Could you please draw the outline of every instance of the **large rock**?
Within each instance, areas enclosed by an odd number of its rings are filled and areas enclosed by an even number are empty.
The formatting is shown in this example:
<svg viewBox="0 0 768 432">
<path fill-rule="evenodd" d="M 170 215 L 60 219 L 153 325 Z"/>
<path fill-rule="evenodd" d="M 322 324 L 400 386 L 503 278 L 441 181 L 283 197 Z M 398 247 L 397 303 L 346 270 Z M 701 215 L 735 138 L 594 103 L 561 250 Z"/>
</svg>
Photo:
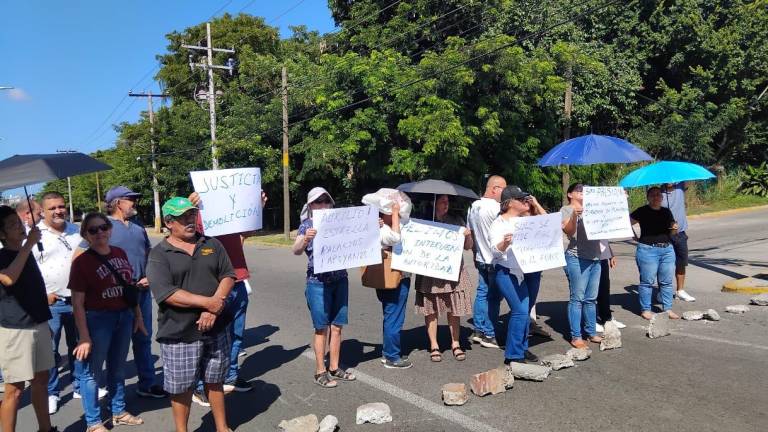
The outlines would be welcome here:
<svg viewBox="0 0 768 432">
<path fill-rule="evenodd" d="M 621 332 L 614 322 L 612 320 L 604 322 L 604 332 L 603 339 L 600 344 L 600 351 L 602 351 L 621 348 L 622 346 Z"/>
<path fill-rule="evenodd" d="M 666 336 L 671 334 L 670 327 L 670 321 L 669 316 L 667 312 L 660 313 L 654 314 L 650 321 L 650 323 L 647 332 L 647 336 L 650 338 L 658 338 Z"/>
<path fill-rule="evenodd" d="M 726 312 L 737 314 L 742 314 L 748 312 L 749 312 L 750 308 L 746 305 L 730 305 L 725 308 Z"/>
<path fill-rule="evenodd" d="M 549 367 L 555 371 L 566 368 L 573 367 L 574 363 L 573 359 L 565 355 L 559 354 L 553 354 L 545 356 L 541 360 L 541 365 Z"/>
<path fill-rule="evenodd" d="M 750 304 L 761 306 L 768 306 L 768 293 L 764 293 L 756 296 L 750 299 Z"/>
<path fill-rule="evenodd" d="M 312 414 L 295 418 L 288 420 L 284 420 L 279 423 L 278 427 L 284 432 L 317 432 L 319 427 L 317 415 Z"/>
<path fill-rule="evenodd" d="M 507 371 L 513 375 L 517 379 L 521 379 L 533 381 L 543 381 L 548 377 L 552 370 L 550 367 L 532 364 L 518 363 L 516 362 L 512 362 L 506 366 Z"/>
<path fill-rule="evenodd" d="M 466 385 L 463 383 L 449 383 L 442 386 L 442 399 L 445 405 L 453 405 L 460 406 L 465 404 L 469 399 L 467 392 Z"/>
<path fill-rule="evenodd" d="M 499 368 L 476 374 L 471 377 L 470 386 L 472 392 L 476 395 L 481 397 L 489 394 L 493 395 L 505 392 L 506 388 L 504 384 L 504 374 Z"/>
<path fill-rule="evenodd" d="M 700 320 L 704 318 L 705 313 L 701 311 L 687 311 L 682 314 L 682 319 L 685 320 Z"/>
<path fill-rule="evenodd" d="M 337 428 L 338 424 L 338 420 L 335 416 L 331 415 L 326 415 L 322 420 L 319 425 L 318 432 L 335 432 Z"/>
<path fill-rule="evenodd" d="M 510 371 L 505 367 L 507 366 L 502 366 L 498 368 L 501 372 L 503 375 L 503 380 L 505 389 L 510 389 L 514 387 L 514 384 L 515 378 L 511 371 Z"/>
<path fill-rule="evenodd" d="M 356 413 L 356 424 L 362 424 L 366 423 L 379 424 L 387 423 L 392 421 L 391 411 L 389 406 L 385 403 L 377 402 L 375 403 L 369 403 L 358 407 Z"/>
<path fill-rule="evenodd" d="M 592 351 L 590 348 L 587 347 L 583 348 L 572 348 L 567 351 L 565 355 L 571 359 L 575 361 L 584 361 L 590 358 Z"/>
<path fill-rule="evenodd" d="M 718 321 L 720 320 L 720 316 L 718 312 L 716 310 L 712 309 L 708 309 L 704 314 L 704 318 L 707 320 L 712 321 Z"/>
</svg>

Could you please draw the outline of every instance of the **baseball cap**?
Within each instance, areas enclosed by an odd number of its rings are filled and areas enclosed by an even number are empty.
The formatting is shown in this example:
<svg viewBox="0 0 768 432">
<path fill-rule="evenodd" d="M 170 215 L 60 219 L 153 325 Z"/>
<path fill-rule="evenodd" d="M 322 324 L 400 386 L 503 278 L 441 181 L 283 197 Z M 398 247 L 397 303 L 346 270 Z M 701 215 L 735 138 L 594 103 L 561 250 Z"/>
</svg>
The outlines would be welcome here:
<svg viewBox="0 0 768 432">
<path fill-rule="evenodd" d="M 141 194 L 131 190 L 125 186 L 120 185 L 112 188 L 107 191 L 105 197 L 105 202 L 109 203 L 110 202 L 115 199 L 122 198 L 131 198 L 141 196 Z"/>
<path fill-rule="evenodd" d="M 189 199 L 182 197 L 173 197 L 165 202 L 162 207 L 162 212 L 163 216 L 180 216 L 190 209 L 198 209 L 191 202 Z"/>
<path fill-rule="evenodd" d="M 503 202 L 512 199 L 517 199 L 526 197 L 532 195 L 529 193 L 524 191 L 519 187 L 515 185 L 511 185 L 504 188 L 501 195 L 501 202 Z"/>
</svg>

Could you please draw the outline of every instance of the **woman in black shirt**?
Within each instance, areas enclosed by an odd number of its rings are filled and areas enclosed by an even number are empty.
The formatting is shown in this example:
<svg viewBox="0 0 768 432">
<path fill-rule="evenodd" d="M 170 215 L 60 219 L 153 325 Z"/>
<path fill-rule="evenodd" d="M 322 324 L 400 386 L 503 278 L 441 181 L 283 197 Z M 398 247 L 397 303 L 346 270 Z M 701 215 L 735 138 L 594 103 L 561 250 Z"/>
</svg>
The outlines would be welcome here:
<svg viewBox="0 0 768 432">
<path fill-rule="evenodd" d="M 640 276 L 640 283 L 638 289 L 642 317 L 649 320 L 652 318 L 651 303 L 653 285 L 658 281 L 663 310 L 669 313 L 670 319 L 679 319 L 678 315 L 672 312 L 672 301 L 674 290 L 672 284 L 675 268 L 675 255 L 670 236 L 677 231 L 677 225 L 670 210 L 662 206 L 662 193 L 660 188 L 652 187 L 647 192 L 648 204 L 633 211 L 630 216 L 632 224 L 640 224 L 641 234 L 638 240 L 636 259 Z"/>
</svg>

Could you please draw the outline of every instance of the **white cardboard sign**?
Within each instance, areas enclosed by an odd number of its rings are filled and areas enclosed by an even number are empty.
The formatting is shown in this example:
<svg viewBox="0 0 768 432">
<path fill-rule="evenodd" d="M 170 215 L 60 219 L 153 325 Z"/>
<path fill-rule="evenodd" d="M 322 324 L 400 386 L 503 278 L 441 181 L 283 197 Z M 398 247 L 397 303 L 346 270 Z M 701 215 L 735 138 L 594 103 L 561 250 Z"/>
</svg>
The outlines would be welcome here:
<svg viewBox="0 0 768 432">
<path fill-rule="evenodd" d="M 258 230 L 262 228 L 261 179 L 260 168 L 238 168 L 230 169 L 189 172 L 195 190 L 199 195 L 201 200 L 200 209 L 204 232 L 209 236 L 214 236 Z"/>
<path fill-rule="evenodd" d="M 515 218 L 512 242 L 512 249 L 519 265 L 524 273 L 529 273 L 566 266 L 562 236 L 562 218 L 560 213 Z"/>
<path fill-rule="evenodd" d="M 378 218 L 378 210 L 370 206 L 359 206 L 333 209 L 313 210 L 313 227 L 318 231 L 313 241 L 313 252 L 314 270 L 316 274 L 332 271 L 376 264 L 380 264 L 382 260 Z"/>
<path fill-rule="evenodd" d="M 401 243 L 393 247 L 392 268 L 406 272 L 452 281 L 458 281 L 464 244 L 464 227 L 419 219 L 412 219 L 401 228 Z"/>
<path fill-rule="evenodd" d="M 589 240 L 615 239 L 633 237 L 627 198 L 623 187 L 597 187 L 583 186 L 583 211 L 582 215 L 584 227 Z"/>
</svg>

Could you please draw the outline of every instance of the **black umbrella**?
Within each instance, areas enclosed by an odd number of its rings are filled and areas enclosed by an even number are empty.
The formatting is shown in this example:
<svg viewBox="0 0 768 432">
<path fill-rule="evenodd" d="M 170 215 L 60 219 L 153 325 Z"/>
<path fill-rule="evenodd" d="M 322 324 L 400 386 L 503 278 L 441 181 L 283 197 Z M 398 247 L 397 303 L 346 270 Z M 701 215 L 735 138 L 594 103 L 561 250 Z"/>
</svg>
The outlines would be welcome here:
<svg viewBox="0 0 768 432">
<path fill-rule="evenodd" d="M 17 188 L 23 186 L 27 201 L 30 201 L 26 186 L 28 185 L 111 169 L 111 166 L 82 153 L 75 152 L 67 153 L 23 155 L 16 155 L 4 160 L 0 161 L 0 191 Z M 42 251 L 42 245 L 38 243 L 38 248 Z M 34 224 L 34 214 L 32 218 Z"/>
<path fill-rule="evenodd" d="M 459 196 L 474 199 L 480 198 L 475 192 L 468 188 L 441 180 L 428 179 L 420 181 L 402 184 L 395 189 L 408 193 L 421 193 L 433 195 L 433 222 L 435 218 L 435 201 L 437 195 L 446 195 Z"/>
</svg>

